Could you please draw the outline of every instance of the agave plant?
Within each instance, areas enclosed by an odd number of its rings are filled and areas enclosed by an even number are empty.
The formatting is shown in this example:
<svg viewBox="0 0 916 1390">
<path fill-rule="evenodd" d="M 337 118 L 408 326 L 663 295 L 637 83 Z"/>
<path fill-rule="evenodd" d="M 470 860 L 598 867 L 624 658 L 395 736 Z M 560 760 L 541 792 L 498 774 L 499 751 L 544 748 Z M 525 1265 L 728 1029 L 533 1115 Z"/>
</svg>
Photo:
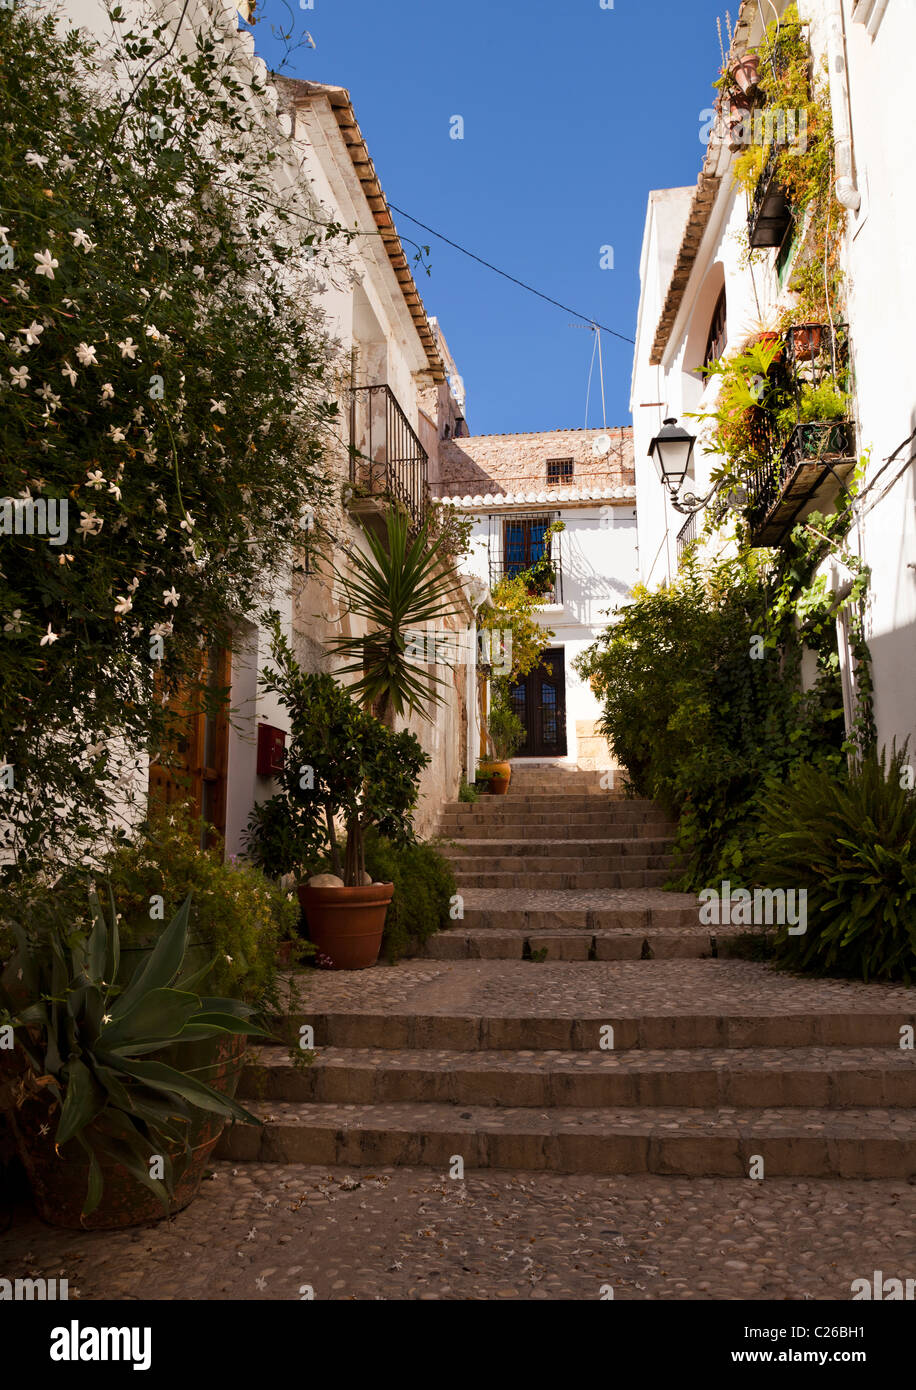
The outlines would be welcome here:
<svg viewBox="0 0 916 1390">
<path fill-rule="evenodd" d="M 362 529 L 369 553 L 354 548 L 349 555 L 349 571 L 339 575 L 349 612 L 368 621 L 371 629 L 366 636 L 338 636 L 326 642 L 332 652 L 352 659 L 339 674 L 359 673 L 360 677 L 349 689 L 382 722 L 390 725 L 392 717 L 416 712 L 428 718 L 430 708 L 442 702 L 437 687 L 446 683 L 419 663 L 408 650 L 412 634 L 426 634 L 427 628 L 460 611 L 456 605 L 457 579 L 442 536 L 431 542 L 428 523 L 411 536 L 409 517 L 393 509 L 386 514 L 386 533 L 384 541 L 365 524 Z"/>
<path fill-rule="evenodd" d="M 126 987 L 119 985 L 120 951 L 116 906 L 110 890 L 107 916 L 95 891 L 90 891 L 91 931 L 68 929 L 55 920 L 35 926 L 11 925 L 16 947 L 0 981 L 0 1018 L 11 1024 L 24 1074 L 20 1078 L 19 1099 L 38 1094 L 51 1098 L 51 1110 L 60 1109 L 54 1141 L 58 1150 L 73 1140 L 86 1152 L 89 1168 L 84 1217 L 96 1210 L 103 1193 L 102 1158 L 121 1166 L 158 1196 L 168 1212 L 175 1182 L 190 1156 L 191 1124 L 205 1112 L 249 1123 L 260 1123 L 232 1099 L 156 1056 L 179 1043 L 260 1033 L 247 1006 L 225 998 L 200 998 L 195 989 L 213 967 L 210 962 L 194 973 L 183 973 L 191 899 L 187 898 L 147 958 L 136 967 Z M 162 1159 L 163 1179 L 151 1177 L 150 1158 Z"/>
</svg>

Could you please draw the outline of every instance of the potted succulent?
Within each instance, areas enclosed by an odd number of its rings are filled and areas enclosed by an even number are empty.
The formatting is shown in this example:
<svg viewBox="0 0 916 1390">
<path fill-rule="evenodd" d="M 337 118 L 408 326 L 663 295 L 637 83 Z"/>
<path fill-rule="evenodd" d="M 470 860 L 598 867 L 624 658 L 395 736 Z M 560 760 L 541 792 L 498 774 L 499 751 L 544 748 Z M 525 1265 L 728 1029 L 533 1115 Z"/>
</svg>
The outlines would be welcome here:
<svg viewBox="0 0 916 1390">
<path fill-rule="evenodd" d="M 392 882 L 373 882 L 365 867 L 365 841 L 370 827 L 396 844 L 413 843 L 412 813 L 416 807 L 420 774 L 430 759 L 412 732 L 394 732 L 360 706 L 330 675 L 306 673 L 298 664 L 277 620 L 273 621 L 272 667 L 261 672 L 262 688 L 277 695 L 289 715 L 290 739 L 280 793 L 255 809 L 249 821 L 249 847 L 257 863 L 281 825 L 290 861 L 285 867 L 299 874 L 298 894 L 311 941 L 336 969 L 363 969 L 377 963 L 387 911 L 395 889 Z M 338 840 L 338 828 L 343 832 L 343 848 Z"/>
<path fill-rule="evenodd" d="M 190 973 L 186 963 L 190 902 L 188 897 L 149 954 L 139 961 L 126 983 L 121 984 L 118 912 L 111 891 L 106 912 L 94 890 L 90 891 L 91 931 L 69 925 L 69 914 L 49 900 L 46 913 L 12 925 L 14 949 L 0 981 L 0 1017 L 12 1030 L 14 1049 L 2 1052 L 4 1104 L 40 1215 L 52 1225 L 115 1228 L 159 1219 L 185 1206 L 197 1193 L 207 1160 L 228 1120 L 259 1123 L 230 1097 L 226 1082 L 241 1040 L 263 1033 L 251 1020 L 251 1008 L 232 999 L 199 997 L 196 984 L 210 972 L 211 962 Z M 225 1066 L 211 1070 L 212 1086 L 172 1059 L 203 1039 L 222 1043 Z"/>
<path fill-rule="evenodd" d="M 483 772 L 489 774 L 490 790 L 493 795 L 505 795 L 508 791 L 512 772 L 510 758 L 524 742 L 526 737 L 525 726 L 512 707 L 508 683 L 505 679 L 492 680 L 490 707 L 487 718 L 487 730 L 488 742 L 494 756 L 492 761 L 481 762 L 478 777 Z"/>
</svg>

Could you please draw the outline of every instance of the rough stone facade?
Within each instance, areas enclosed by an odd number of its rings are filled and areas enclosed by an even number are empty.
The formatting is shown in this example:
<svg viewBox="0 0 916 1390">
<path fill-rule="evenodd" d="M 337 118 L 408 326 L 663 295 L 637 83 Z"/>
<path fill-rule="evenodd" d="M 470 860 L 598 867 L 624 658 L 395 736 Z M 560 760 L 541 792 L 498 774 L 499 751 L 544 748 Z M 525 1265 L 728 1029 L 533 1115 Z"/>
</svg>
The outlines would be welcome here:
<svg viewBox="0 0 916 1390">
<path fill-rule="evenodd" d="M 601 490 L 635 486 L 635 474 L 632 428 L 610 427 L 606 429 L 568 429 L 535 433 L 476 435 L 440 442 L 438 496 L 502 494 L 532 491 L 552 494 L 575 489 Z M 548 484 L 548 460 L 571 459 L 573 463 L 573 478 Z M 608 452 L 596 452 L 596 444 L 604 436 L 611 440 Z"/>
</svg>

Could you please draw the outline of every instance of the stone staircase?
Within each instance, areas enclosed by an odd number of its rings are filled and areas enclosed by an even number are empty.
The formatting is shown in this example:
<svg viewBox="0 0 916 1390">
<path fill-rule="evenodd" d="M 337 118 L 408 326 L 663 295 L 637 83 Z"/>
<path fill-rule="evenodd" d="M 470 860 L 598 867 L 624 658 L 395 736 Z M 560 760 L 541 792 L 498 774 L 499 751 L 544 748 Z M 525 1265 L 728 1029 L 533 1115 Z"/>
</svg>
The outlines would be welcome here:
<svg viewBox="0 0 916 1390">
<path fill-rule="evenodd" d="M 234 1128 L 223 1140 L 222 1155 L 237 1161 L 363 1165 L 430 1165 L 446 1173 L 457 1154 L 467 1167 L 572 1173 L 745 1177 L 758 1156 L 768 1177 L 916 1177 L 916 1054 L 899 1048 L 901 1027 L 916 1024 L 916 990 L 784 976 L 752 961 L 727 957 L 738 929 L 702 927 L 693 897 L 664 892 L 672 828 L 654 805 L 602 791 L 599 774 L 527 767 L 515 773 L 508 796 L 446 806 L 441 823 L 464 903 L 464 917 L 429 943 L 424 958 L 350 975 L 312 972 L 297 981 L 303 999 L 281 1025 L 294 1045 L 304 1024 L 314 1029 L 315 1055 L 311 1065 L 294 1064 L 286 1046 L 264 1047 L 244 1075 L 240 1094 L 265 1125 Z"/>
</svg>

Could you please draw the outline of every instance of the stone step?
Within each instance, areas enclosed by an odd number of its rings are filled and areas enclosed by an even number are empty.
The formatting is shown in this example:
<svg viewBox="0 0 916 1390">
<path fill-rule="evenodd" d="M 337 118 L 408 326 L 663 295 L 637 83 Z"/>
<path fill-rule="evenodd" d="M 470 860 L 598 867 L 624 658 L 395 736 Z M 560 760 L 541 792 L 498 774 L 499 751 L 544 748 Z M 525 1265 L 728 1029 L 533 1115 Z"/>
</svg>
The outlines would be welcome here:
<svg viewBox="0 0 916 1390">
<path fill-rule="evenodd" d="M 497 859 L 536 856 L 550 862 L 574 856 L 584 860 L 596 859 L 607 863 L 628 858 L 670 854 L 671 840 L 664 838 L 636 837 L 632 838 L 575 839 L 530 839 L 516 838 L 464 839 L 438 846 L 440 853 L 456 862 L 468 859 L 486 861 Z"/>
<path fill-rule="evenodd" d="M 565 872 L 535 869 L 519 861 L 519 867 L 513 871 L 500 872 L 470 871 L 453 865 L 458 888 L 497 889 L 509 892 L 534 888 L 545 890 L 632 890 L 664 886 L 671 876 L 670 869 L 662 867 L 634 870 L 607 870 L 581 869 Z"/>
<path fill-rule="evenodd" d="M 615 873 L 652 870 L 670 870 L 673 863 L 673 856 L 665 851 L 624 854 L 617 852 L 584 856 L 569 851 L 564 855 L 541 856 L 535 849 L 529 852 L 523 849 L 515 854 L 477 856 L 464 853 L 450 852 L 444 847 L 441 852 L 450 862 L 455 873 L 459 877 L 477 873 L 503 873 L 539 877 L 543 874 L 577 875 L 611 872 Z"/>
<path fill-rule="evenodd" d="M 310 1066 L 294 1065 L 286 1048 L 265 1046 L 243 1074 L 238 1095 L 248 1101 L 366 1105 L 411 1102 L 498 1107 L 581 1107 L 766 1108 L 822 1106 L 829 1109 L 863 1107 L 916 1108 L 916 1067 L 901 1049 L 733 1049 L 637 1051 L 584 1055 L 580 1052 L 468 1052 L 327 1048 L 317 1051 Z"/>
<path fill-rule="evenodd" d="M 663 840 L 671 844 L 674 832 L 672 827 L 663 822 L 630 823 L 626 822 L 603 823 L 595 820 L 570 821 L 545 818 L 540 821 L 520 819 L 516 820 L 472 822 L 465 823 L 445 821 L 439 824 L 438 835 L 441 840 L 459 844 L 466 841 L 496 838 L 504 840 L 573 840 L 594 838 L 617 839 Z"/>
<path fill-rule="evenodd" d="M 476 929 L 459 924 L 432 937 L 416 955 L 418 959 L 450 960 L 491 959 L 516 960 L 533 959 L 535 953 L 546 951 L 545 960 L 556 961 L 687 959 L 702 959 L 728 955 L 741 929 L 726 928 L 713 935 L 694 920 L 690 928 L 677 930 L 553 928 L 524 930 L 494 926 Z"/>
<path fill-rule="evenodd" d="M 432 1013 L 398 1011 L 394 1006 L 386 1012 L 299 1010 L 274 1021 L 273 1033 L 281 1040 L 297 1044 L 303 1024 L 313 1027 L 316 1047 L 445 1049 L 469 1052 L 503 1050 L 599 1052 L 609 1024 L 613 1029 L 614 1051 L 713 1048 L 840 1046 L 844 1047 L 887 1047 L 901 1025 L 916 1022 L 916 1013 L 892 1015 L 883 1011 L 798 1013 L 778 1011 L 754 1014 L 751 1006 L 741 1014 L 698 1010 L 694 1013 L 623 1015 L 609 998 L 608 1007 L 599 1014 L 559 1017 L 533 1012 L 481 1016 L 476 1013 Z M 547 991 L 549 963 L 514 963 L 531 977 L 532 986 Z M 669 963 L 682 970 L 698 961 L 658 962 L 647 966 L 642 962 L 619 962 L 637 969 L 644 978 Z M 607 962 L 580 966 L 573 964 L 553 968 L 600 970 Z M 706 962 L 721 970 L 727 963 Z"/>
<path fill-rule="evenodd" d="M 457 1154 L 467 1167 L 605 1174 L 652 1173 L 691 1176 L 748 1176 L 752 1162 L 763 1158 L 765 1176 L 909 1179 L 916 1175 L 916 1112 L 867 1109 L 774 1109 L 583 1108 L 521 1108 L 399 1103 L 345 1105 L 258 1101 L 248 1105 L 264 1126 L 235 1125 L 224 1134 L 217 1156 L 237 1161 L 326 1164 L 435 1166 L 445 1174 Z"/>
<path fill-rule="evenodd" d="M 554 933 L 559 930 L 570 929 L 592 934 L 607 930 L 639 932 L 660 932 L 686 928 L 701 932 L 705 939 L 710 939 L 710 929 L 699 924 L 698 907 L 690 895 L 665 894 L 655 890 L 617 894 L 593 892 L 580 895 L 530 892 L 525 894 L 521 903 L 507 906 L 501 894 L 470 889 L 465 897 L 463 918 L 446 931 L 478 932 L 491 930 Z M 564 905 L 550 906 L 550 899 L 565 899 Z M 657 904 L 657 899 L 672 898 L 672 903 Z M 569 906 L 570 897 L 574 902 L 582 901 L 582 906 Z M 711 929 L 720 933 L 728 929 Z"/>
<path fill-rule="evenodd" d="M 609 799 L 602 805 L 601 799 L 570 795 L 558 795 L 550 792 L 513 795 L 511 789 L 509 793 L 501 795 L 485 794 L 475 802 L 450 801 L 443 804 L 443 814 L 463 815 L 500 813 L 509 808 L 522 812 L 537 812 L 548 814 L 558 811 L 580 811 L 584 815 L 592 815 L 603 810 L 610 814 L 637 817 L 661 817 L 664 813 L 654 801 L 638 799 Z"/>
</svg>

